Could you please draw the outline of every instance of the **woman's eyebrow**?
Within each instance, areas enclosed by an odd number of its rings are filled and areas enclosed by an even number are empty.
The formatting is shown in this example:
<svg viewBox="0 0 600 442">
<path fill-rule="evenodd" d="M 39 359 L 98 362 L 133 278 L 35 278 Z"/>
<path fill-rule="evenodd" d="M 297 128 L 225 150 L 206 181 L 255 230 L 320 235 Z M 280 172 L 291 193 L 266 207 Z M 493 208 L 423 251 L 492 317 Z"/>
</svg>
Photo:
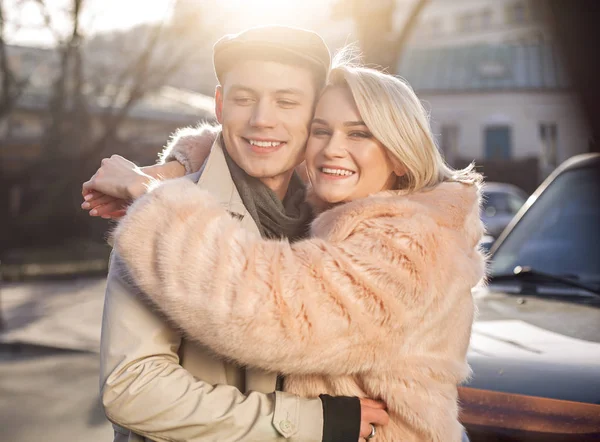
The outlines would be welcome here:
<svg viewBox="0 0 600 442">
<path fill-rule="evenodd" d="M 360 120 L 358 121 L 351 121 L 345 122 L 342 124 L 346 127 L 357 126 L 366 126 L 365 122 Z"/>
<path fill-rule="evenodd" d="M 348 121 L 343 123 L 343 126 L 347 127 L 360 126 L 366 126 L 366 124 L 361 120 L 357 121 Z M 314 118 L 312 121 L 313 124 L 329 125 L 330 124 L 326 121 L 322 119 L 318 118 Z"/>
</svg>

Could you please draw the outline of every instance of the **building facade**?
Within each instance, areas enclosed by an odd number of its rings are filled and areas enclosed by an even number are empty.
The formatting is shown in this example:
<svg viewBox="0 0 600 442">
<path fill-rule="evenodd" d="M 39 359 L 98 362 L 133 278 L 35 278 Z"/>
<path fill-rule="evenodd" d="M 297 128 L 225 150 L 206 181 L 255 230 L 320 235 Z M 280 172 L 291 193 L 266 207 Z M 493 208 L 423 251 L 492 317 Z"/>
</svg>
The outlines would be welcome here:
<svg viewBox="0 0 600 442">
<path fill-rule="evenodd" d="M 439 146 L 451 164 L 461 164 L 474 160 L 479 163 L 535 161 L 536 185 L 561 162 L 574 155 L 589 151 L 590 134 L 580 110 L 578 100 L 571 87 L 561 53 L 554 43 L 547 24 L 547 12 L 540 1 L 508 0 L 465 0 L 458 2 L 434 0 L 425 9 L 409 45 L 400 63 L 399 74 L 409 82 L 430 112 L 432 128 L 437 137 Z"/>
</svg>

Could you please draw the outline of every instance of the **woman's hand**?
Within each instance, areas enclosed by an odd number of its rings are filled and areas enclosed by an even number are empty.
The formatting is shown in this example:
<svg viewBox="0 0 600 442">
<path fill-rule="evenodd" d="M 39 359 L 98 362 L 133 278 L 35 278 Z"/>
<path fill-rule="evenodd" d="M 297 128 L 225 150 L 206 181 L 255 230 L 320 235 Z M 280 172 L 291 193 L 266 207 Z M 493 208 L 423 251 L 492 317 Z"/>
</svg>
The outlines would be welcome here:
<svg viewBox="0 0 600 442">
<path fill-rule="evenodd" d="M 389 424 L 389 416 L 386 410 L 386 404 L 380 401 L 364 398 L 360 398 L 361 408 L 361 414 L 360 437 L 359 441 L 368 440 L 368 438 L 371 433 L 372 429 L 371 425 L 373 425 L 377 428 Z"/>
<path fill-rule="evenodd" d="M 101 166 L 93 176 L 87 182 L 83 183 L 82 192 L 94 190 L 108 196 L 125 200 L 133 200 L 145 193 L 145 187 L 152 181 L 152 177 L 144 172 L 134 163 L 119 155 L 113 155 L 109 158 L 102 159 Z"/>
<path fill-rule="evenodd" d="M 84 198 L 82 208 L 90 211 L 90 216 L 100 216 L 106 219 L 118 218 L 123 216 L 129 203 L 145 193 L 148 185 L 155 179 L 164 179 L 182 177 L 185 173 L 185 169 L 180 163 L 173 162 L 141 168 L 120 155 L 114 155 L 109 158 L 105 158 L 97 172 L 86 182 L 82 186 L 82 194 Z"/>
</svg>

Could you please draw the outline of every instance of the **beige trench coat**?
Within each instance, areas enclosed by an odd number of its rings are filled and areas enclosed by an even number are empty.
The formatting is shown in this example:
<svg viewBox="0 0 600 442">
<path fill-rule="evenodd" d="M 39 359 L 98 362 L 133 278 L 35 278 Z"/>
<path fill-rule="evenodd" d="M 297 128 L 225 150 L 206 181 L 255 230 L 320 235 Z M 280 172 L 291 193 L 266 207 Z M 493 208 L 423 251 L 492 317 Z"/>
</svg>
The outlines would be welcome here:
<svg viewBox="0 0 600 442">
<path fill-rule="evenodd" d="M 162 441 L 278 441 L 282 440 L 316 442 L 322 441 L 323 417 L 322 405 L 320 399 L 307 399 L 283 392 L 275 392 L 276 374 L 253 369 L 242 369 L 215 356 L 207 349 L 185 339 L 139 296 L 136 289 L 126 280 L 119 257 L 113 254 L 108 277 L 102 327 L 100 380 L 102 401 L 107 417 L 113 422 L 115 430 L 115 442 Z M 246 228 L 256 231 L 257 227 L 245 208 L 231 178 L 219 140 L 216 141 L 197 185 L 213 193 L 227 210 L 240 216 Z"/>
</svg>

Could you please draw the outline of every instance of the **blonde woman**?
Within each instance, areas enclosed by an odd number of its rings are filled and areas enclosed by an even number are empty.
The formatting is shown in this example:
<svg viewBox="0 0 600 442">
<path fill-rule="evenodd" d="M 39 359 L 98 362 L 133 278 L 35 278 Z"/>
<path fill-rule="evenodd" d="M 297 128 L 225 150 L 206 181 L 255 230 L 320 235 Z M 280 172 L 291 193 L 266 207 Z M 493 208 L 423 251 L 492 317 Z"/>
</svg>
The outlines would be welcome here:
<svg viewBox="0 0 600 442">
<path fill-rule="evenodd" d="M 311 187 L 310 200 L 318 214 L 311 227 L 311 238 L 291 244 L 283 240 L 265 240 L 241 227 L 241 223 L 220 207 L 211 196 L 187 179 L 172 180 L 157 186 L 131 206 L 115 232 L 115 247 L 126 263 L 133 279 L 154 303 L 190 337 L 238 363 L 284 374 L 286 391 L 313 398 L 322 394 L 379 398 L 387 404 L 391 423 L 372 432 L 379 441 L 460 441 L 462 428 L 458 420 L 457 386 L 470 375 L 466 358 L 474 312 L 471 290 L 484 276 L 484 259 L 477 246 L 484 230 L 479 218 L 479 188 L 481 177 L 470 169 L 457 171 L 447 167 L 435 146 L 424 109 L 409 85 L 394 77 L 363 67 L 340 66 L 331 71 L 329 82 L 316 107 L 306 153 L 306 168 Z M 173 155 L 188 158 L 196 154 L 192 143 L 182 140 Z"/>
</svg>

